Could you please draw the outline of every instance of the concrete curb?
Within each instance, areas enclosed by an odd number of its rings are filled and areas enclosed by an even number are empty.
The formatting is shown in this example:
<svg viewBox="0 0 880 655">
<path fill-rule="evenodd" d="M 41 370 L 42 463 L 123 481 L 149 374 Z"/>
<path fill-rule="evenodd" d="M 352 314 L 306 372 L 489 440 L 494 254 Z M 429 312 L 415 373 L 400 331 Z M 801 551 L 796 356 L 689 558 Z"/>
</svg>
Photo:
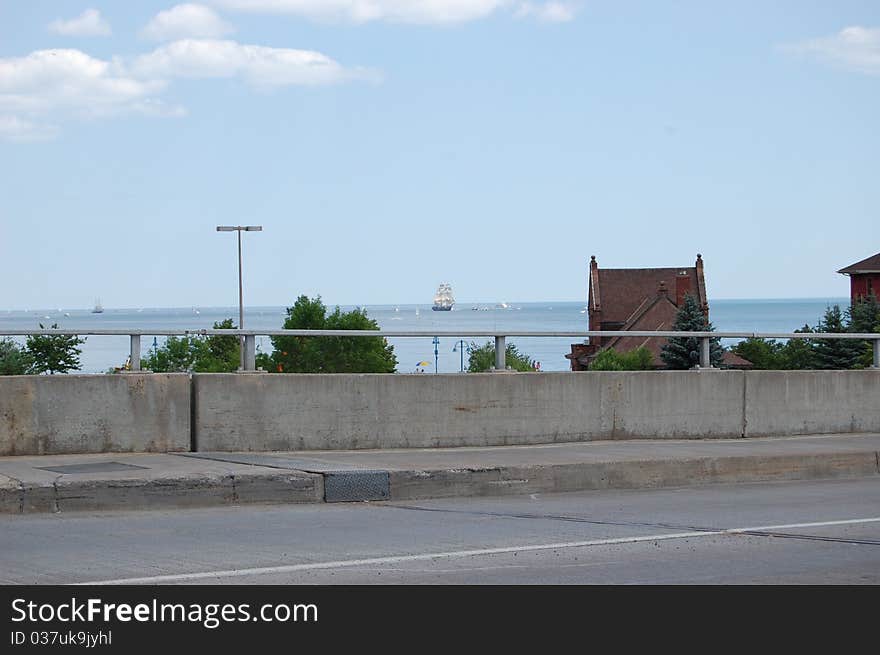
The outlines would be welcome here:
<svg viewBox="0 0 880 655">
<path fill-rule="evenodd" d="M 469 468 L 367 470 L 363 469 L 305 471 L 285 468 L 280 458 L 275 468 L 253 464 L 254 472 L 136 479 L 100 479 L 80 480 L 61 475 L 53 481 L 23 483 L 0 475 L 0 513 L 10 514 L 149 509 L 167 509 L 255 504 L 275 504 L 469 497 L 616 489 L 653 489 L 723 483 L 848 478 L 880 475 L 880 452 L 866 449 L 846 452 L 690 457 L 674 457 L 547 464 L 524 464 Z M 326 482 L 343 473 L 348 480 L 342 493 L 325 493 Z M 387 477 L 387 495 L 358 480 L 370 476 L 374 484 L 377 474 Z"/>
<path fill-rule="evenodd" d="M 276 472 L 212 476 L 184 476 L 175 478 L 91 480 L 64 480 L 49 484 L 3 484 L 0 488 L 0 513 L 15 514 L 48 512 L 165 509 L 237 505 L 251 503 L 314 503 L 323 501 L 323 477 L 299 472 Z"/>
<path fill-rule="evenodd" d="M 653 489 L 723 483 L 823 479 L 880 475 L 877 452 L 820 455 L 716 457 L 676 460 L 652 460 L 488 468 L 426 471 L 391 471 L 390 500 L 405 500 L 470 496 L 490 496 L 541 493 L 553 493 L 609 489 Z"/>
</svg>

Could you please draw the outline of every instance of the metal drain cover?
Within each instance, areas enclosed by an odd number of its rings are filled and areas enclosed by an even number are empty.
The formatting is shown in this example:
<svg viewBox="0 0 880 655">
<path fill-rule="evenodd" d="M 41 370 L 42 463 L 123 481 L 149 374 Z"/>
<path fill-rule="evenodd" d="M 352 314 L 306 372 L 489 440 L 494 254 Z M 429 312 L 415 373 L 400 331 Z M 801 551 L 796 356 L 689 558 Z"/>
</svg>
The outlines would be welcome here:
<svg viewBox="0 0 880 655">
<path fill-rule="evenodd" d="M 388 471 L 362 470 L 348 470 L 344 471 L 337 471 L 323 472 L 324 484 L 325 502 L 346 502 L 376 500 L 388 500 L 390 496 L 390 477 Z"/>
<path fill-rule="evenodd" d="M 150 467 L 137 466 L 118 462 L 91 462 L 86 463 L 56 466 L 52 467 L 35 467 L 35 468 L 48 471 L 65 474 L 81 474 L 111 472 L 118 472 L 134 470 L 146 470 Z"/>
</svg>

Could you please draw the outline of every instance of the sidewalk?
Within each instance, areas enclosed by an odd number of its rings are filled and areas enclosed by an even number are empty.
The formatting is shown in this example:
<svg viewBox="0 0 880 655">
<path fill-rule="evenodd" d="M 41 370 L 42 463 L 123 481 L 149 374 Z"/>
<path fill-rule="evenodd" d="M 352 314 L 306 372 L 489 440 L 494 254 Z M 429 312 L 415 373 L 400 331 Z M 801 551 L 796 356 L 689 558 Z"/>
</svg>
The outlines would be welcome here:
<svg viewBox="0 0 880 655">
<path fill-rule="evenodd" d="M 306 503 L 458 497 L 561 492 L 614 488 L 645 489 L 717 483 L 880 476 L 880 433 L 725 440 L 604 441 L 526 446 L 503 446 L 472 448 L 226 453 L 126 454 L 1 457 L 0 462 L 0 513 L 16 513 L 178 508 L 268 503 Z"/>
</svg>

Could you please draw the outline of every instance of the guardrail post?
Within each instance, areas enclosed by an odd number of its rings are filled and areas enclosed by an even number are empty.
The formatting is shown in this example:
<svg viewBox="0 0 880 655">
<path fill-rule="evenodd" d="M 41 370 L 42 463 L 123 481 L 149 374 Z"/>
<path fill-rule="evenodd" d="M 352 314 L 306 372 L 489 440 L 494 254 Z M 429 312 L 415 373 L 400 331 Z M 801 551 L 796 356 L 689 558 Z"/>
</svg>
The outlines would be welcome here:
<svg viewBox="0 0 880 655">
<path fill-rule="evenodd" d="M 140 371 L 140 358 L 141 352 L 140 335 L 134 335 L 130 335 L 130 371 Z"/>
<path fill-rule="evenodd" d="M 495 369 L 501 371 L 506 371 L 506 353 L 505 336 L 495 336 Z"/>
<path fill-rule="evenodd" d="M 880 339 L 873 339 L 873 368 L 880 369 Z"/>
<path fill-rule="evenodd" d="M 711 368 L 710 345 L 710 337 L 700 337 L 700 368 Z"/>
<path fill-rule="evenodd" d="M 245 349 L 244 350 L 244 371 L 255 371 L 256 367 L 255 362 L 255 335 L 245 335 L 244 340 Z"/>
</svg>

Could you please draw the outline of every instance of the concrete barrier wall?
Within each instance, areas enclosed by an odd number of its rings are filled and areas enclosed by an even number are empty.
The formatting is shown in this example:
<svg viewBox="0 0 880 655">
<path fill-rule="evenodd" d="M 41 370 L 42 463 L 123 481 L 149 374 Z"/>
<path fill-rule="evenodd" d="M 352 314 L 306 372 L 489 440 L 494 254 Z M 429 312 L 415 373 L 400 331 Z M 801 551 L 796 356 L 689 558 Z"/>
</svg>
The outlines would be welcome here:
<svg viewBox="0 0 880 655">
<path fill-rule="evenodd" d="M 259 375 L 207 374 L 194 376 L 195 442 L 199 451 L 278 450 L 444 447 L 531 444 L 602 439 L 742 437 L 743 372 L 682 372 L 525 373 L 521 374 L 415 375 Z"/>
<path fill-rule="evenodd" d="M 253 451 L 440 447 L 530 444 L 608 439 L 717 438 L 880 432 L 880 370 L 858 371 L 736 371 L 521 373 L 449 375 L 345 375 L 211 374 L 79 375 L 0 377 L 0 455 L 68 453 L 186 451 L 194 444 L 199 451 Z"/>
<path fill-rule="evenodd" d="M 190 382 L 187 374 L 126 374 L 108 375 L 0 376 L 0 455 L 23 455 L 112 452 L 153 452 L 184 451 L 190 449 Z"/>
<path fill-rule="evenodd" d="M 745 408 L 745 436 L 779 436 L 801 434 L 820 434 L 880 432 L 880 370 L 854 371 L 759 371 L 746 373 Z"/>
</svg>

